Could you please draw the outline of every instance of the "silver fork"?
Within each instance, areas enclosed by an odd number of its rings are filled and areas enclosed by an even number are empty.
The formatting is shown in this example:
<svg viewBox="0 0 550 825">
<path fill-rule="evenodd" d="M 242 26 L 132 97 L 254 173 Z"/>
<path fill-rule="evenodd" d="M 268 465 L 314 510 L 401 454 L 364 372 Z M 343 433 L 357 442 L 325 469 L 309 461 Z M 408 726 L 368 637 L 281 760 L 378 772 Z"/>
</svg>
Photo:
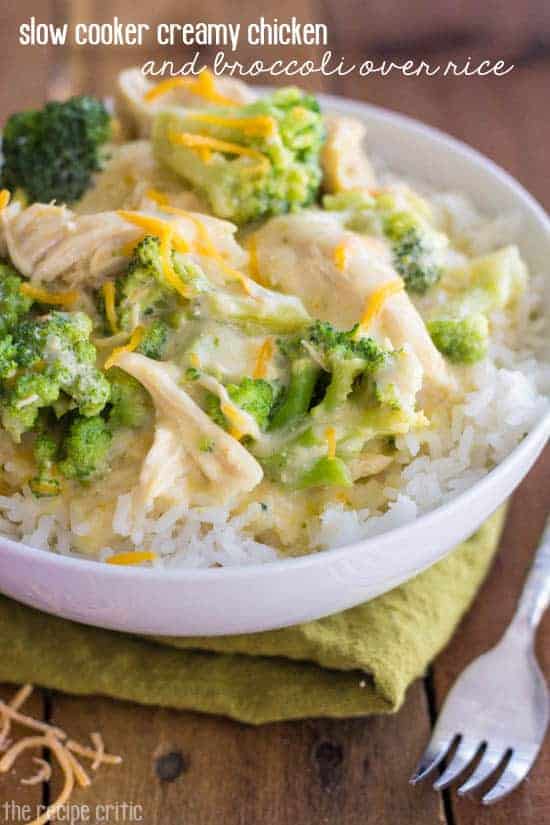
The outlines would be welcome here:
<svg viewBox="0 0 550 825">
<path fill-rule="evenodd" d="M 536 629 L 550 601 L 550 516 L 523 590 L 515 616 L 500 642 L 495 647 L 472 662 L 459 677 L 446 699 L 429 744 L 410 782 L 416 784 L 441 762 L 458 739 L 458 743 L 452 759 L 433 787 L 437 790 L 447 787 L 472 763 L 479 752 L 483 750 L 479 763 L 471 776 L 458 790 L 459 796 L 468 793 L 488 779 L 499 766 L 505 765 L 497 781 L 481 800 L 486 805 L 496 802 L 517 787 L 526 776 L 535 761 L 545 736 L 550 714 L 550 703 L 547 685 L 535 658 L 534 643 Z"/>
</svg>

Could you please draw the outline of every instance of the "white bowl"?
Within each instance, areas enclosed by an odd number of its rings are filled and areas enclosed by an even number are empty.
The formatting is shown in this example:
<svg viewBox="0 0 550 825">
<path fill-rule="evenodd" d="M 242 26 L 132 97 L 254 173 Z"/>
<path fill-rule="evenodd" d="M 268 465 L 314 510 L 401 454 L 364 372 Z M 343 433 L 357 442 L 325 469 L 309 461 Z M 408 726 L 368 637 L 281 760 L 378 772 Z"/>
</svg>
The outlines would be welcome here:
<svg viewBox="0 0 550 825">
<path fill-rule="evenodd" d="M 0 537 L 0 590 L 13 598 L 44 611 L 84 623 L 131 632 L 172 635 L 212 635 L 261 631 L 315 619 L 365 602 L 401 584 L 446 555 L 454 546 L 473 533 L 520 483 L 544 447 L 550 434 L 550 415 L 546 416 L 505 460 L 469 490 L 409 525 L 352 545 L 299 558 L 237 568 L 163 570 L 112 566 L 39 551 Z M 321 99 L 325 108 L 362 117 L 369 127 L 369 147 L 395 171 L 423 180 L 440 190 L 462 191 L 489 214 L 515 212 L 522 220 L 522 251 L 533 271 L 544 271 L 550 259 L 550 220 L 534 199 L 503 170 L 465 145 L 433 129 L 405 117 L 379 108 L 328 96 Z"/>
</svg>

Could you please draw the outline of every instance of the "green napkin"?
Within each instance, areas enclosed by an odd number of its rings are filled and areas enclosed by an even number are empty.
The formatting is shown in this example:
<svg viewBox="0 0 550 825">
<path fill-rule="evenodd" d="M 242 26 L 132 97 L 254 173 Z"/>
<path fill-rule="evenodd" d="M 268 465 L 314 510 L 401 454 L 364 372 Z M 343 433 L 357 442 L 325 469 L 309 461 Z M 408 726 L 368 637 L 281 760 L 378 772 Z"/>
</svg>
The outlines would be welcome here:
<svg viewBox="0 0 550 825">
<path fill-rule="evenodd" d="M 502 508 L 473 536 L 442 561 L 404 585 L 368 603 L 333 616 L 291 628 L 243 636 L 191 639 L 148 639 L 85 626 L 47 615 L 0 596 L 0 681 L 29 682 L 75 694 L 101 694 L 142 703 L 221 714 L 249 723 L 322 716 L 341 717 L 391 712 L 399 709 L 409 684 L 422 673 L 447 642 L 474 597 L 497 548 L 504 517 Z"/>
</svg>

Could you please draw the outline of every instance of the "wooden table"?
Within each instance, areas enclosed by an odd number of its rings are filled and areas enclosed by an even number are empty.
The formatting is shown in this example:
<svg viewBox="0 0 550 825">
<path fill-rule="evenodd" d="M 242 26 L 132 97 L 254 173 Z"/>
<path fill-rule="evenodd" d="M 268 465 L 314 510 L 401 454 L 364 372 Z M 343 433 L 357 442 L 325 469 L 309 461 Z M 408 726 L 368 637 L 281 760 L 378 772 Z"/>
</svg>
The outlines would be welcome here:
<svg viewBox="0 0 550 825">
<path fill-rule="evenodd" d="M 550 820 L 550 741 L 546 745 L 527 783 L 496 808 L 484 809 L 471 800 L 459 801 L 454 793 L 435 794 L 427 784 L 413 790 L 406 782 L 428 738 L 435 717 L 451 683 L 469 660 L 497 640 L 511 615 L 526 570 L 550 504 L 550 455 L 547 451 L 514 497 L 498 560 L 474 606 L 446 651 L 439 657 L 424 680 L 411 686 L 404 708 L 394 717 L 268 725 L 257 729 L 216 718 L 144 708 L 100 698 L 80 699 L 40 692 L 33 699 L 34 711 L 84 739 L 90 730 L 101 729 L 125 757 L 124 765 L 103 774 L 86 793 L 76 792 L 73 800 L 90 805 L 127 802 L 141 805 L 145 825 L 272 825 L 333 823 L 339 825 L 490 825 L 539 825 Z M 15 46 L 17 25 L 32 15 L 45 22 L 123 19 L 149 22 L 194 20 L 248 22 L 263 14 L 283 20 L 291 16 L 329 24 L 333 51 L 355 61 L 365 57 L 428 60 L 503 58 L 517 66 L 506 78 L 404 78 L 394 73 L 384 78 L 311 81 L 306 86 L 369 100 L 409 114 L 466 140 L 510 171 L 546 206 L 550 205 L 550 115 L 547 102 L 550 83 L 550 5 L 546 0 L 481 4 L 474 0 L 411 3 L 388 0 L 366 3 L 353 0 L 279 0 L 275 7 L 255 0 L 195 2 L 160 0 L 153 4 L 117 0 L 32 2 L 21 0 L 0 9 L 0 111 L 7 113 L 76 90 L 109 94 L 117 69 L 161 55 L 156 49 L 24 48 Z M 24 789 L 16 780 L 1 780 L 0 802 L 10 798 L 33 804 L 56 796 L 57 777 L 51 785 Z M 547 617 L 539 635 L 539 656 L 547 675 L 550 671 L 550 622 Z M 286 48 L 282 55 L 304 59 L 320 50 Z M 185 53 L 179 49 L 166 56 L 181 61 Z M 248 48 L 236 55 L 242 61 L 251 56 Z M 264 49 L 264 60 L 274 50 Z"/>
</svg>

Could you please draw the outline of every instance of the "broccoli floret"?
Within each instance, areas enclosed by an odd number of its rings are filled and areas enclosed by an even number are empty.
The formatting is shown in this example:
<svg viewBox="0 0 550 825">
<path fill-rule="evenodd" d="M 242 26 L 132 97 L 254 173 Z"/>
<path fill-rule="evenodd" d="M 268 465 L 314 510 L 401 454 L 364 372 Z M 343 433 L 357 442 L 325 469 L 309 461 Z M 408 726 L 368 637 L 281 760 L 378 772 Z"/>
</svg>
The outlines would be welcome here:
<svg viewBox="0 0 550 825">
<path fill-rule="evenodd" d="M 17 371 L 17 351 L 13 339 L 10 335 L 0 339 L 0 381 L 2 381 L 13 377 Z"/>
<path fill-rule="evenodd" d="M 269 382 L 263 379 L 256 379 L 244 377 L 239 384 L 230 384 L 227 388 L 228 393 L 232 401 L 239 407 L 254 417 L 262 430 L 267 428 L 276 395 L 273 385 Z"/>
<path fill-rule="evenodd" d="M 282 339 L 278 342 L 280 350 L 286 355 L 289 361 L 289 382 L 275 408 L 270 427 L 275 430 L 291 426 L 302 419 L 310 408 L 316 385 L 322 369 L 318 364 L 303 347 L 301 339 L 296 336 L 289 339 Z"/>
<path fill-rule="evenodd" d="M 225 388 L 234 404 L 255 418 L 261 430 L 267 429 L 277 395 L 277 390 L 271 383 L 263 379 L 256 379 L 245 377 L 237 384 L 231 383 Z M 218 425 L 226 429 L 228 428 L 228 422 L 221 410 L 219 398 L 212 393 L 208 393 L 205 403 L 205 411 Z"/>
<path fill-rule="evenodd" d="M 427 325 L 430 334 L 435 345 L 440 352 L 453 363 L 462 364 L 472 364 L 484 358 L 487 352 L 489 336 L 489 327 L 487 319 L 482 313 L 458 319 L 440 319 L 429 321 Z"/>
<path fill-rule="evenodd" d="M 234 109 L 212 106 L 204 116 L 193 112 L 164 111 L 157 116 L 153 129 L 153 143 L 157 157 L 207 199 L 214 214 L 241 224 L 267 216 L 293 211 L 315 202 L 322 178 L 320 156 L 325 137 L 325 129 L 319 107 L 315 98 L 295 88 L 284 88 L 256 102 Z M 201 137 L 209 154 L 196 150 Z"/>
<path fill-rule="evenodd" d="M 131 376 L 118 368 L 112 368 L 109 372 L 109 378 L 111 385 L 111 408 L 108 418 L 111 428 L 116 429 L 124 427 L 133 428 L 139 428 L 145 425 L 150 419 L 153 411 L 150 396 L 141 383 Z"/>
<path fill-rule="evenodd" d="M 34 442 L 33 449 L 33 455 L 38 471 L 37 475 L 29 481 L 30 489 L 37 498 L 48 497 L 54 497 L 59 494 L 61 487 L 59 480 L 52 475 L 56 458 L 58 454 L 59 446 L 58 439 L 51 433 L 45 430 L 38 433 Z"/>
<path fill-rule="evenodd" d="M 386 363 L 388 355 L 373 339 L 365 337 L 356 338 L 357 326 L 347 331 L 339 330 L 327 322 L 315 321 L 303 334 L 279 341 L 279 347 L 289 360 L 290 368 L 289 384 L 272 418 L 272 428 L 276 429 L 297 423 L 313 406 L 313 413 L 319 415 L 333 411 L 345 401 L 352 391 L 354 383 L 362 374 L 372 374 Z M 317 405 L 315 396 L 318 390 L 321 390 Z"/>
<path fill-rule="evenodd" d="M 407 290 L 422 295 L 442 277 L 442 262 L 441 258 L 442 238 L 435 230 L 412 209 L 400 209 L 392 196 L 382 195 L 376 199 L 378 208 L 381 212 L 383 232 L 391 244 L 392 248 L 395 268 L 404 280 Z"/>
<path fill-rule="evenodd" d="M 387 239 L 391 246 L 395 268 L 402 278 L 408 291 L 419 294 L 424 293 L 442 278 L 444 260 L 443 253 L 447 243 L 446 238 L 431 225 L 428 206 L 423 200 L 408 190 L 389 190 L 373 195 L 361 192 L 349 192 L 324 197 L 323 202 L 324 209 L 345 213 L 344 222 L 348 228 L 361 233 L 379 235 Z"/>
<path fill-rule="evenodd" d="M 24 295 L 21 291 L 21 287 L 23 280 L 18 274 L 15 269 L 5 262 L 0 262 L 0 337 L 6 335 L 18 322 L 21 317 L 27 314 L 33 303 L 32 299 Z"/>
<path fill-rule="evenodd" d="M 68 408 L 75 407 L 85 418 L 100 414 L 110 398 L 110 384 L 95 365 L 96 350 L 89 340 L 93 322 L 83 313 L 53 312 L 45 316 L 26 319 L 13 331 L 9 342 L 4 338 L 4 349 L 10 354 L 6 362 L 11 364 L 11 378 L 0 382 L 0 407 L 2 424 L 15 440 L 19 441 L 23 433 L 33 428 L 40 409 L 56 405 L 69 398 Z"/>
<path fill-rule="evenodd" d="M 85 482 L 103 473 L 107 468 L 107 460 L 112 438 L 108 425 L 100 415 L 88 418 L 77 416 L 70 425 L 69 431 L 63 442 L 62 449 L 64 457 L 59 463 L 59 471 L 67 478 Z"/>
<path fill-rule="evenodd" d="M 90 184 L 92 173 L 100 169 L 102 161 L 102 146 L 110 138 L 110 117 L 102 103 L 92 97 L 82 96 L 72 98 L 65 102 L 50 102 L 42 110 L 32 110 L 14 114 L 8 120 L 3 131 L 2 150 L 4 160 L 1 172 L 1 186 L 13 190 L 17 188 L 23 190 L 29 201 L 71 203 L 78 200 Z"/>
<path fill-rule="evenodd" d="M 120 325 L 123 330 L 132 330 L 138 325 L 146 325 L 157 319 L 170 320 L 174 312 L 174 301 L 178 299 L 178 294 L 165 278 L 162 263 L 160 241 L 158 237 L 148 234 L 137 245 L 133 252 L 126 274 L 119 279 L 117 285 L 118 304 L 117 312 Z M 178 253 L 172 253 L 172 263 L 175 271 L 189 290 L 199 292 L 207 286 L 206 279 L 199 267 L 193 264 L 184 263 Z M 153 336 L 158 340 L 159 329 Z"/>
<path fill-rule="evenodd" d="M 168 341 L 169 329 L 167 324 L 161 320 L 155 320 L 150 326 L 146 328 L 140 344 L 138 348 L 138 352 L 154 360 L 162 360 L 165 353 Z"/>
</svg>

